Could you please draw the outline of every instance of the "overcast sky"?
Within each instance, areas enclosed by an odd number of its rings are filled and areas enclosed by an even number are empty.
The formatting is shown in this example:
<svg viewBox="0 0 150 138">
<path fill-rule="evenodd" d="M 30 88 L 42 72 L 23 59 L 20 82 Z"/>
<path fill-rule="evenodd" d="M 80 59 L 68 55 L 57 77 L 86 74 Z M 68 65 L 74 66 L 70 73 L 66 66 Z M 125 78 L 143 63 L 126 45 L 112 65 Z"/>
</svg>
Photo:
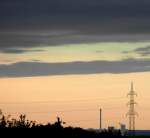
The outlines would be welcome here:
<svg viewBox="0 0 150 138">
<path fill-rule="evenodd" d="M 1 65 L 11 63 L 14 67 L 13 63 L 28 62 L 39 64 L 36 62 L 52 63 L 61 63 L 66 62 L 70 63 L 78 61 L 89 61 L 87 62 L 100 61 L 97 63 L 101 65 L 101 61 L 112 61 L 121 62 L 122 66 L 125 59 L 134 59 L 140 62 L 149 60 L 150 54 L 149 42 L 150 34 L 150 21 L 149 17 L 150 13 L 150 0 L 12 0 L 1 0 L 0 3 L 0 61 Z M 139 70 L 142 71 L 147 71 L 150 69 L 146 67 Z M 107 70 L 107 72 L 113 73 L 115 71 Z M 135 69 L 129 72 L 139 71 Z M 44 71 L 41 69 L 39 74 Z M 11 68 L 9 65 L 5 68 Z M 68 72 L 74 72 L 75 69 Z M 123 70 L 118 72 L 127 72 Z M 77 65 L 80 69 L 81 65 Z M 16 70 L 18 66 L 15 66 Z M 9 74 L 6 73 L 4 76 Z"/>
<path fill-rule="evenodd" d="M 94 32 L 101 33 L 97 28 L 101 29 L 105 27 L 104 32 L 108 31 L 109 32 L 117 32 L 121 29 L 127 32 L 142 32 L 144 31 L 149 32 L 148 27 L 149 29 L 149 18 L 150 8 L 149 10 L 150 2 L 147 0 L 125 0 L 127 1 L 121 0 L 12 0 L 0 0 L 0 16 L 1 28 L 5 26 L 6 27 L 10 27 L 11 29 L 22 28 L 22 29 L 27 28 L 34 28 L 39 29 L 46 28 L 55 29 L 58 27 L 61 29 L 68 29 L 80 31 L 81 30 Z M 128 27 L 132 27 L 129 30 Z"/>
</svg>

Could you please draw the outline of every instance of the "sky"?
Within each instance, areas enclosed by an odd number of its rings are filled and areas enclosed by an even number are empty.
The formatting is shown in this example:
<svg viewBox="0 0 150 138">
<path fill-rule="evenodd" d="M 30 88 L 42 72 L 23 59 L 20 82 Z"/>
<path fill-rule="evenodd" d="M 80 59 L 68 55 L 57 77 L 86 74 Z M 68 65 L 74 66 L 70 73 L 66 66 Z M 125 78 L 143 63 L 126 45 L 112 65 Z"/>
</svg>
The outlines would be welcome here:
<svg viewBox="0 0 150 138">
<path fill-rule="evenodd" d="M 150 22 L 149 18 L 150 12 L 150 1 L 145 0 L 72 0 L 0 0 L 0 80 L 1 92 L 0 101 L 7 103 L 0 106 L 6 111 L 19 112 L 22 105 L 26 111 L 28 113 L 27 109 L 37 111 L 39 106 L 47 112 L 49 104 L 44 105 L 40 105 L 36 103 L 36 107 L 27 105 L 36 101 L 57 101 L 61 100 L 66 102 L 83 99 L 83 101 L 89 99 L 85 106 L 86 109 L 92 108 L 99 108 L 98 106 L 101 102 L 96 101 L 95 107 L 91 97 L 109 99 L 117 97 L 126 97 L 126 94 L 129 90 L 131 81 L 134 81 L 137 91 L 142 92 L 141 97 L 147 94 L 150 98 L 148 91 L 148 87 L 150 67 Z M 109 119 L 108 114 L 116 112 L 116 105 L 120 107 L 125 105 L 127 98 L 122 101 L 114 102 L 111 105 L 115 107 L 107 112 L 107 123 L 105 123 L 105 128 L 111 121 L 110 125 L 116 124 L 119 120 L 127 123 L 127 119 L 123 117 L 114 118 Z M 84 118 L 78 116 L 76 119 L 82 121 L 78 123 L 69 122 L 73 125 L 78 125 L 86 128 L 91 127 L 97 128 L 99 123 L 89 121 L 85 124 Z M 76 106 L 75 101 L 69 106 L 63 105 L 59 106 L 56 104 L 51 108 L 57 110 L 75 110 L 72 106 Z M 137 129 L 149 129 L 150 127 L 146 122 L 137 119 Z M 36 116 L 29 114 L 30 118 L 34 118 L 40 121 L 48 121 L 48 117 Z M 142 117 L 148 116 L 149 112 L 144 109 L 149 105 L 144 103 Z M 26 102 L 17 107 L 8 105 L 12 102 Z M 66 114 L 63 117 L 69 121 L 77 116 Z M 98 120 L 90 110 L 88 120 Z M 111 96 L 106 95 L 100 90 L 105 90 Z M 107 104 L 103 104 L 105 110 L 110 107 Z M 69 90 L 73 97 L 67 97 Z M 122 116 L 125 114 L 120 111 L 117 115 Z M 122 88 L 124 88 L 124 92 L 119 92 Z M 123 107 L 126 112 L 128 108 Z M 76 110 L 76 115 L 80 112 Z M 94 90 L 96 93 L 89 92 Z M 39 94 L 36 98 L 37 91 Z M 87 94 L 83 93 L 87 90 Z M 81 114 L 84 116 L 85 112 Z"/>
</svg>

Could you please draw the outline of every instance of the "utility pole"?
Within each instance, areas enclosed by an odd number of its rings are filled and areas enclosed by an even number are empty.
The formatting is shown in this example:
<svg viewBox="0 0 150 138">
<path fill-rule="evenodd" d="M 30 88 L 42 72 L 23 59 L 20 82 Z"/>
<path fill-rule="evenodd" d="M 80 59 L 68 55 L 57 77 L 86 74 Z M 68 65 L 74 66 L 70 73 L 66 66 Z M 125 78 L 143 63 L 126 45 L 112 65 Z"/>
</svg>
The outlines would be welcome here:
<svg viewBox="0 0 150 138">
<path fill-rule="evenodd" d="M 100 107 L 100 132 L 102 129 L 102 109 Z"/>
<path fill-rule="evenodd" d="M 130 99 L 128 103 L 129 109 L 128 113 L 127 114 L 128 118 L 129 116 L 129 128 L 130 134 L 134 136 L 135 132 L 135 118 L 137 114 L 138 116 L 138 114 L 135 110 L 135 105 L 137 104 L 134 99 L 135 95 L 136 97 L 137 95 L 134 90 L 133 82 L 131 82 L 131 89 L 127 96 L 129 96 Z"/>
</svg>

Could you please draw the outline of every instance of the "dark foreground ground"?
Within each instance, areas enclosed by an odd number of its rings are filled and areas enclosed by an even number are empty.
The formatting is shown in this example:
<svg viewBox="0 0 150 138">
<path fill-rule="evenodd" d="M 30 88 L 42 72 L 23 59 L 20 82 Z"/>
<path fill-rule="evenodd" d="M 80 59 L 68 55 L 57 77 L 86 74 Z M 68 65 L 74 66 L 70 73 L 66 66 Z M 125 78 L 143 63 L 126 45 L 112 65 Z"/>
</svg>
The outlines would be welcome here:
<svg viewBox="0 0 150 138">
<path fill-rule="evenodd" d="M 36 121 L 28 121 L 30 120 L 26 119 L 26 115 L 20 115 L 18 119 L 9 118 L 11 117 L 9 116 L 5 116 L 1 111 L 0 114 L 0 138 L 2 137 L 17 138 L 17 137 L 21 138 L 25 137 L 26 138 L 30 137 L 37 138 L 37 137 L 44 138 L 57 138 L 55 137 L 62 138 L 127 138 L 132 137 L 127 135 L 127 134 L 124 136 L 121 135 L 120 130 L 105 130 L 101 131 L 87 130 L 81 128 L 75 127 L 64 127 L 66 123 L 64 122 L 58 117 L 55 123 L 40 124 L 36 123 Z M 138 138 L 142 138 L 146 137 L 147 138 L 149 137 L 150 138 L 150 136 L 135 136 Z"/>
<path fill-rule="evenodd" d="M 74 128 L 70 127 L 62 128 L 57 128 L 49 126 L 50 127 L 29 128 L 1 128 L 0 131 L 1 136 L 6 137 L 21 137 L 19 138 L 26 137 L 26 138 L 30 137 L 37 138 L 35 137 L 48 138 L 57 138 L 55 137 L 62 138 L 128 138 L 132 137 L 137 138 L 150 138 L 150 136 L 121 136 L 120 131 L 113 132 L 109 131 L 97 132 L 93 131 L 85 130 L 81 128 Z"/>
</svg>

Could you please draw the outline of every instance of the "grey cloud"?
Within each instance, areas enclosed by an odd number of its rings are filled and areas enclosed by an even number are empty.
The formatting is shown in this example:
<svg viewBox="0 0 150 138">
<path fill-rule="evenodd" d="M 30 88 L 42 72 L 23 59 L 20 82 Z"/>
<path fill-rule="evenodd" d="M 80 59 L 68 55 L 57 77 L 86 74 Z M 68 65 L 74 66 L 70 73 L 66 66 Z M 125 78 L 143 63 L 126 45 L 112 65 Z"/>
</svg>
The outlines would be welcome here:
<svg viewBox="0 0 150 138">
<path fill-rule="evenodd" d="M 31 49 L 33 50 L 29 49 L 31 50 L 27 49 L 13 48 L 4 48 L 0 50 L 2 53 L 13 54 L 21 54 L 27 52 L 40 52 L 45 50 L 39 49 L 34 49 L 36 50 Z"/>
<path fill-rule="evenodd" d="M 133 51 L 141 55 L 142 56 L 146 56 L 150 55 L 150 46 L 145 46 L 147 47 L 139 48 L 138 48 Z"/>
<path fill-rule="evenodd" d="M 147 0 L 123 0 L 125 1 L 117 0 L 12 0 L 0 0 L 0 52 L 10 52 L 6 49 L 16 48 L 16 52 L 24 52 L 17 49 L 18 48 L 24 48 L 50 46 L 59 46 L 65 44 L 91 43 L 95 42 L 110 41 L 127 41 L 142 41 L 149 40 L 150 36 L 150 21 L 149 17 L 150 9 L 150 2 Z"/>
<path fill-rule="evenodd" d="M 99 34 L 95 35 L 85 34 L 81 34 L 80 32 L 66 31 L 52 31 L 43 32 L 41 33 L 40 31 L 26 32 L 22 32 L 18 31 L 20 32 L 13 32 L 9 33 L 3 32 L 0 33 L 0 52 L 5 53 L 12 53 L 17 54 L 27 52 L 36 52 L 41 51 L 42 47 L 49 46 L 59 46 L 69 44 L 77 44 L 88 43 L 107 42 L 128 42 L 141 41 L 148 40 L 150 37 L 150 35 L 130 35 L 120 35 L 105 35 Z M 41 50 L 32 50 L 29 48 L 34 48 L 37 47 Z"/>
<path fill-rule="evenodd" d="M 131 51 L 123 51 L 120 53 L 126 54 L 134 52 L 137 54 L 138 54 L 144 57 L 145 56 L 149 56 L 150 54 L 150 46 L 146 46 L 146 47 L 137 48 Z"/>
<path fill-rule="evenodd" d="M 59 46 L 65 44 L 70 44 L 87 43 L 107 41 L 142 41 L 149 40 L 150 36 L 150 21 L 149 17 L 150 13 L 150 0 L 12 0 L 0 0 L 0 52 L 10 52 L 6 49 L 17 48 L 13 52 L 19 53 L 26 52 L 19 49 L 20 48 L 24 48 L 50 46 Z M 55 31 L 54 35 L 51 31 Z"/>
<path fill-rule="evenodd" d="M 15 49 L 6 49 L 1 52 L 5 53 L 18 54 L 22 53 L 27 52 L 27 50 Z"/>
<path fill-rule="evenodd" d="M 144 52 L 148 50 L 149 51 L 150 50 L 150 46 L 147 46 L 143 48 L 139 48 L 135 49 L 135 51 L 140 52 Z"/>
<path fill-rule="evenodd" d="M 34 28 L 39 29 L 51 29 L 55 28 L 64 29 L 74 29 L 79 31 L 92 33 L 91 31 L 95 33 L 99 32 L 103 33 L 107 32 L 111 34 L 116 32 L 131 33 L 143 33 L 147 32 L 150 33 L 150 21 L 149 17 L 150 11 L 150 2 L 147 0 L 124 0 L 126 1 L 120 0 L 12 0 L 4 0 L 6 1 L 0 0 L 0 29 L 3 30 L 8 29 L 8 30 L 12 29 L 16 30 L 21 28 L 28 29 Z"/>
<path fill-rule="evenodd" d="M 43 15 L 43 14 L 47 15 L 64 14 L 71 14 L 75 15 L 86 14 L 96 14 L 105 16 L 110 14 L 111 15 L 124 15 L 128 16 L 135 15 L 142 15 L 144 16 L 148 14 L 150 2 L 147 0 L 128 0 L 124 1 L 116 0 L 21 0 L 23 1 L 17 0 L 4 0 L 6 1 L 1 0 L 0 3 L 1 7 L 1 11 L 4 11 L 0 14 L 7 16 L 12 16 L 10 15 L 19 16 L 24 15 L 25 17 L 28 16 Z M 9 7 L 8 11 L 5 9 Z"/>
<path fill-rule="evenodd" d="M 0 77 L 22 77 L 39 76 L 58 75 L 80 74 L 89 74 L 108 73 L 113 73 L 117 74 L 122 73 L 143 72 L 149 72 L 150 70 L 150 61 L 148 60 L 135 60 L 127 59 L 129 60 L 117 61 L 99 61 L 83 62 L 79 62 L 59 63 L 52 63 L 32 62 L 24 62 L 16 63 L 8 65 L 1 64 L 0 67 Z"/>
</svg>

